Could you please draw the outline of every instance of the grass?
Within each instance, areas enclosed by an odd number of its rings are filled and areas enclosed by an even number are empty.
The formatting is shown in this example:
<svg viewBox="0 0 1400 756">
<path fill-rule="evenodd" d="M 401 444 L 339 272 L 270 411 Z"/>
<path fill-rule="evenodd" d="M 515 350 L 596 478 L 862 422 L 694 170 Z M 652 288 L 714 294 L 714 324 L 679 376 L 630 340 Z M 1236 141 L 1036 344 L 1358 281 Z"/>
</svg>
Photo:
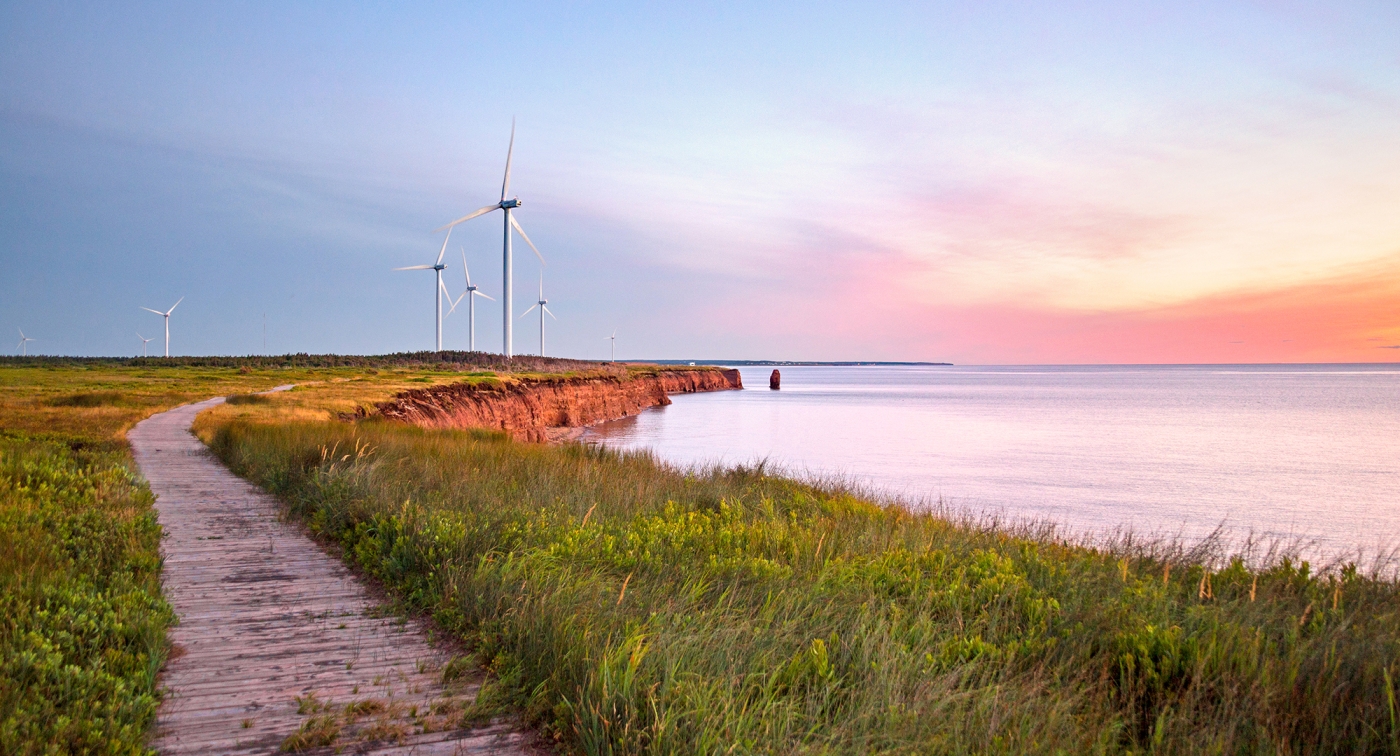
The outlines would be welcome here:
<svg viewBox="0 0 1400 756">
<path fill-rule="evenodd" d="M 447 364 L 420 364 L 405 358 L 358 358 L 345 365 L 330 359 L 262 362 L 229 358 L 132 360 L 0 359 L 0 754 L 91 753 L 130 754 L 146 752 L 145 739 L 158 702 L 156 675 L 168 652 L 164 631 L 173 618 L 160 593 L 159 531 L 150 491 L 137 473 L 124 438 L 125 431 L 147 415 L 181 404 L 227 393 L 247 397 L 227 409 L 234 417 L 241 407 L 288 418 L 323 420 L 413 385 L 408 380 L 426 375 L 435 383 L 459 378 Z M 252 394 L 287 382 L 310 388 L 275 395 L 277 400 Z"/>
<path fill-rule="evenodd" d="M 1048 529 L 1015 529 L 873 503 L 837 486 L 810 485 L 746 467 L 687 474 L 658 464 L 648 455 L 514 443 L 489 433 L 429 431 L 377 422 L 260 422 L 244 413 L 213 418 L 204 428 L 215 449 L 235 470 L 282 496 L 296 516 L 343 545 L 348 558 L 382 582 L 403 602 L 462 638 L 492 674 L 475 712 L 517 710 L 569 747 L 591 754 L 815 753 L 1400 753 L 1394 682 L 1400 674 L 1400 588 L 1393 578 L 1345 564 L 1319 574 L 1307 563 L 1281 556 L 1253 566 L 1209 551 L 1128 539 L 1096 547 L 1067 542 Z"/>
<path fill-rule="evenodd" d="M 136 421 L 159 410 L 234 389 L 259 390 L 287 381 L 283 371 L 240 372 L 237 368 L 162 367 L 32 360 L 0 367 L 0 754 L 90 753 L 144 754 L 146 734 L 158 703 L 156 676 L 168 652 L 165 631 L 173 617 L 160 592 L 160 535 L 151 492 L 136 470 L 122 435 Z M 300 379 L 318 377 L 309 370 L 294 371 Z"/>
</svg>

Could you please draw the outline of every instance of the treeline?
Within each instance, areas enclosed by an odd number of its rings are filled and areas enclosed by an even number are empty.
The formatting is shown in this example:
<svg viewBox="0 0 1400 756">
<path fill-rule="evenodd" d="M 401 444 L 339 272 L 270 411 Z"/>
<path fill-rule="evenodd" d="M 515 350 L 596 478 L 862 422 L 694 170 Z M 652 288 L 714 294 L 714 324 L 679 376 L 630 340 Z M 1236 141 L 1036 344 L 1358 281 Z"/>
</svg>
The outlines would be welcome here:
<svg viewBox="0 0 1400 756">
<path fill-rule="evenodd" d="M 406 352 L 381 355 L 296 354 L 232 356 L 122 357 L 14 356 L 0 357 L 0 365 L 12 367 L 27 366 L 54 367 L 90 366 L 237 368 L 259 369 L 356 367 L 371 368 L 390 368 L 405 367 L 451 371 L 491 370 L 525 372 L 564 372 L 597 367 L 603 363 L 580 360 L 519 355 L 508 359 L 497 353 L 446 350 L 439 352 L 430 351 Z"/>
</svg>

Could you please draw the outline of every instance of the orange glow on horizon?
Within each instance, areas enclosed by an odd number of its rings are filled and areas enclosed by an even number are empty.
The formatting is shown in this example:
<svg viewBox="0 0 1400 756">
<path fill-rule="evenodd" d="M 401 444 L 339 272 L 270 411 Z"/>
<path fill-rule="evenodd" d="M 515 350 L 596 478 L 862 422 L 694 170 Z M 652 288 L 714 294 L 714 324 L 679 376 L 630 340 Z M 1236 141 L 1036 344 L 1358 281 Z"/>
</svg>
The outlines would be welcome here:
<svg viewBox="0 0 1400 756">
<path fill-rule="evenodd" d="M 929 340 L 928 351 L 946 353 L 955 361 L 967 363 L 1165 363 L 1400 362 L 1400 261 L 1399 257 L 1384 268 L 1344 278 L 1270 291 L 1217 295 L 1163 308 L 1089 313 L 989 305 L 930 311 L 929 322 L 941 322 L 942 338 Z"/>
</svg>

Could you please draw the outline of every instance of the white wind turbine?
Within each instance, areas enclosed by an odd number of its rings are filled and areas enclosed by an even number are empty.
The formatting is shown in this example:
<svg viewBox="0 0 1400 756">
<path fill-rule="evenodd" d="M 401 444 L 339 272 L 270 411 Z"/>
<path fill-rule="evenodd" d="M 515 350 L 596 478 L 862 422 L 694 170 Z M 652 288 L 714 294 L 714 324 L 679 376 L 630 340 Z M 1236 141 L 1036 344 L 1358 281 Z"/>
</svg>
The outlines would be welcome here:
<svg viewBox="0 0 1400 756">
<path fill-rule="evenodd" d="M 165 333 L 165 357 L 169 358 L 169 322 L 170 316 L 174 309 L 183 301 L 183 296 L 168 310 L 163 312 L 149 308 L 141 307 L 140 308 L 164 317 Z"/>
<path fill-rule="evenodd" d="M 610 361 L 615 363 L 615 350 L 616 332 L 616 328 L 610 337 L 606 337 L 610 342 Z"/>
<path fill-rule="evenodd" d="M 539 299 L 537 303 L 520 315 L 522 319 L 537 307 L 540 309 L 540 356 L 544 357 L 544 316 L 547 312 L 551 318 L 557 320 L 553 313 L 547 309 L 547 300 L 544 298 L 542 288 L 542 272 L 541 274 Z"/>
<path fill-rule="evenodd" d="M 462 256 L 466 288 L 461 296 L 453 303 L 448 315 L 455 311 L 455 307 L 460 303 L 463 297 L 468 298 L 469 336 L 469 351 L 475 352 L 474 331 L 474 307 L 475 297 L 479 296 L 495 302 L 494 298 L 479 291 L 471 282 L 468 268 L 463 248 Z"/>
<path fill-rule="evenodd" d="M 22 356 L 27 356 L 27 343 L 31 341 L 37 340 L 26 336 L 21 329 L 16 329 L 19 331 L 21 338 L 17 346 L 22 349 Z"/>
<path fill-rule="evenodd" d="M 513 217 L 511 210 L 518 207 L 522 204 L 518 197 L 507 199 L 509 184 L 515 125 L 513 120 L 500 202 L 483 207 L 436 230 L 448 229 L 472 219 L 499 209 L 504 211 L 503 270 L 503 355 L 508 358 L 513 355 L 513 296 L 512 292 L 513 274 L 512 241 L 511 232 L 513 228 L 525 240 L 544 265 L 544 260 L 541 254 L 525 233 L 518 221 Z"/>
<path fill-rule="evenodd" d="M 150 340 L 154 340 L 154 338 L 147 338 L 142 336 L 138 331 L 136 334 L 138 338 L 142 340 L 143 344 L 143 357 L 147 356 L 147 345 Z"/>
<path fill-rule="evenodd" d="M 451 298 L 442 280 L 442 271 L 446 267 L 442 262 L 451 232 L 450 227 L 448 233 L 435 263 L 431 265 L 421 265 L 395 268 L 394 271 L 421 270 L 434 270 L 436 274 L 436 282 L 434 299 L 435 303 L 436 337 L 436 351 L 442 352 L 442 297 L 446 296 L 450 302 Z"/>
</svg>

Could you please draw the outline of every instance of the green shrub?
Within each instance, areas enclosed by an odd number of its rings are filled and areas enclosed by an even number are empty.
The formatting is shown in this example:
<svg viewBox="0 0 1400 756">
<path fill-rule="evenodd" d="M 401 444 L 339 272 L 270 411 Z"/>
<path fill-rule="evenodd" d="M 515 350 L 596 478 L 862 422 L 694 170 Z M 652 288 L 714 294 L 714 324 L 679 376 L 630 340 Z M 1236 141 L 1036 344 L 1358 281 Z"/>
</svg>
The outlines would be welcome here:
<svg viewBox="0 0 1400 756">
<path fill-rule="evenodd" d="M 156 709 L 155 678 L 165 656 L 164 630 L 173 618 L 159 591 L 159 527 L 152 507 L 153 495 L 128 466 L 129 458 L 120 447 L 17 436 L 0 437 L 0 754 L 90 753 L 144 754 L 144 737 Z"/>
<path fill-rule="evenodd" d="M 82 392 L 54 398 L 47 402 L 48 406 L 61 407 L 72 407 L 87 408 L 103 406 L 118 405 L 123 401 L 122 393 L 115 391 L 95 391 L 93 392 Z"/>
</svg>

